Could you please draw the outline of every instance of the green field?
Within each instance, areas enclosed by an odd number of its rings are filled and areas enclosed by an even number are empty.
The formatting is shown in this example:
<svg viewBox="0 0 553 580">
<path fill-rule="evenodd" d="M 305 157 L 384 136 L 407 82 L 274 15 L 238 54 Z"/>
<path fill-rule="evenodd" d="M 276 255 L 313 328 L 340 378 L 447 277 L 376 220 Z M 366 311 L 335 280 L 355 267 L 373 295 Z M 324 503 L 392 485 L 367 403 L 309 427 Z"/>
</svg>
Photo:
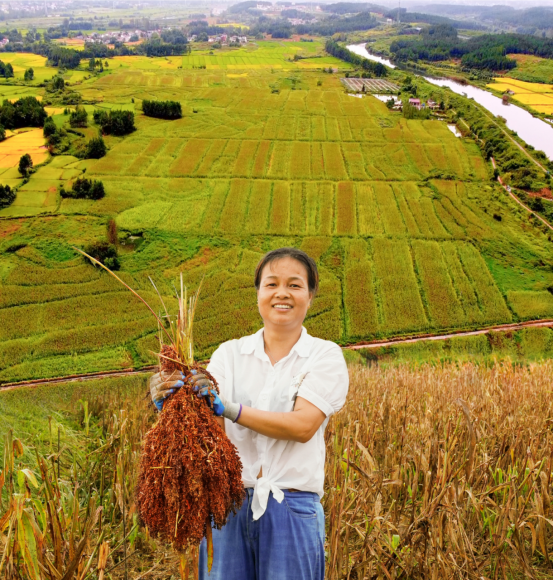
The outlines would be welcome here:
<svg viewBox="0 0 553 580">
<path fill-rule="evenodd" d="M 317 259 L 321 270 L 321 289 L 305 324 L 313 334 L 344 343 L 390 336 L 441 331 L 553 316 L 553 272 L 549 240 L 490 178 L 490 169 L 473 140 L 455 138 L 443 122 L 406 120 L 373 97 L 353 98 L 346 94 L 337 75 L 301 68 L 303 61 L 289 62 L 286 51 L 318 49 L 315 43 L 261 43 L 257 56 L 233 58 L 268 60 L 272 50 L 282 66 L 247 62 L 207 65 L 207 69 L 180 69 L 164 59 L 152 59 L 152 69 L 137 61 L 119 68 L 112 59 L 109 73 L 74 87 L 99 107 L 135 109 L 137 131 L 126 138 L 108 138 L 109 155 L 97 161 L 54 160 L 41 182 L 21 190 L 7 220 L 0 220 L 0 382 L 141 365 L 153 360 L 156 327 L 147 311 L 109 277 L 83 262 L 70 248 L 105 238 L 107 220 L 114 217 L 120 227 L 122 276 L 156 303 L 147 275 L 153 276 L 166 296 L 181 270 L 192 288 L 205 276 L 197 318 L 196 342 L 199 356 L 208 356 L 220 342 L 260 328 L 252 281 L 254 267 L 264 251 L 287 244 L 301 247 Z M 49 214 L 27 217 L 30 206 L 39 208 L 52 185 L 86 169 L 86 176 L 102 180 L 108 194 L 100 201 L 57 199 Z M 173 99 L 182 102 L 183 119 L 165 122 L 141 115 L 141 99 Z"/>
</svg>

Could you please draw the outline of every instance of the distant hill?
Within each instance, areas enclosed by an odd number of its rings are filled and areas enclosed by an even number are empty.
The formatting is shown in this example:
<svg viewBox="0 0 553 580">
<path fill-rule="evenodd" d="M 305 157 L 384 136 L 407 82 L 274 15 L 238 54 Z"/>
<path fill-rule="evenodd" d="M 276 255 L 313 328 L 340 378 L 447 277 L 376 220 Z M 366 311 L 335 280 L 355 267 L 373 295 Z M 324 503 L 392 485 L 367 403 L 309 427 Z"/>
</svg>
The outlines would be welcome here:
<svg viewBox="0 0 553 580">
<path fill-rule="evenodd" d="M 517 32 L 533 34 L 542 30 L 553 29 L 553 7 L 536 7 L 521 9 L 516 9 L 510 6 L 499 5 L 494 6 L 433 4 L 416 7 L 419 11 L 430 14 L 444 16 L 453 16 L 465 19 L 512 28 L 516 28 Z"/>
</svg>

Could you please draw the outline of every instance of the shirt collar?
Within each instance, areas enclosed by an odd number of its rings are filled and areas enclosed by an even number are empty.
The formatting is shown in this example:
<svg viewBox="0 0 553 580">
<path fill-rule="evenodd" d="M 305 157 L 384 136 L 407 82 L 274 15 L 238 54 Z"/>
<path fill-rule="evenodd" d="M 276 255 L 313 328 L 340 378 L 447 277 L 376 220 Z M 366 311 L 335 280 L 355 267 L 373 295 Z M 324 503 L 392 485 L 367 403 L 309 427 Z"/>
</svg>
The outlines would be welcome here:
<svg viewBox="0 0 553 580">
<path fill-rule="evenodd" d="M 268 360 L 268 356 L 266 354 L 264 348 L 264 342 L 263 337 L 264 330 L 262 327 L 259 331 L 252 335 L 245 337 L 240 352 L 243 354 L 253 354 L 262 360 Z M 296 351 L 299 356 L 305 358 L 309 356 L 313 339 L 307 332 L 306 328 L 302 326 L 302 331 L 299 339 L 290 351 Z"/>
</svg>

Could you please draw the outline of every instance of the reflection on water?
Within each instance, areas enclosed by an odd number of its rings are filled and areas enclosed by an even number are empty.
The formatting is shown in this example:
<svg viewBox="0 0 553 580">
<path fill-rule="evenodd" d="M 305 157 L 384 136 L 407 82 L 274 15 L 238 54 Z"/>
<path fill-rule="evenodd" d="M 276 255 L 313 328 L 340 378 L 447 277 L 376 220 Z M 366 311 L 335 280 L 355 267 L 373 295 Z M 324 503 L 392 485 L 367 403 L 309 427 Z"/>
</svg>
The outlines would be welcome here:
<svg viewBox="0 0 553 580">
<path fill-rule="evenodd" d="M 514 131 L 527 143 L 536 149 L 544 151 L 548 158 L 553 160 L 553 127 L 540 119 L 534 117 L 524 109 L 512 104 L 507 106 L 503 105 L 502 100 L 487 91 L 470 85 L 462 85 L 448 79 L 437 79 L 424 77 L 427 81 L 436 85 L 449 88 L 456 93 L 473 99 L 493 114 L 504 118 L 508 128 Z M 389 60 L 370 54 L 366 49 L 364 44 L 359 45 L 351 45 L 347 47 L 350 51 L 369 59 L 395 68 Z"/>
</svg>

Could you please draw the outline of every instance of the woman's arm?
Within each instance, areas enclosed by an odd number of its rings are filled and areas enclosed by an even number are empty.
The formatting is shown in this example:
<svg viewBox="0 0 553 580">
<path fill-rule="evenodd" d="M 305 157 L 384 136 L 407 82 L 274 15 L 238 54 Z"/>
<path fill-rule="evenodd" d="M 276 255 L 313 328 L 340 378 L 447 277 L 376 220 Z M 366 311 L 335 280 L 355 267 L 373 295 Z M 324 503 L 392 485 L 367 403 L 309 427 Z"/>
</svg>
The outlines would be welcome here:
<svg viewBox="0 0 553 580">
<path fill-rule="evenodd" d="M 268 437 L 281 440 L 287 440 L 305 443 L 310 440 L 325 420 L 326 416 L 320 409 L 305 399 L 298 397 L 293 412 L 275 412 L 265 411 L 243 406 L 237 423 L 242 426 Z"/>
</svg>

